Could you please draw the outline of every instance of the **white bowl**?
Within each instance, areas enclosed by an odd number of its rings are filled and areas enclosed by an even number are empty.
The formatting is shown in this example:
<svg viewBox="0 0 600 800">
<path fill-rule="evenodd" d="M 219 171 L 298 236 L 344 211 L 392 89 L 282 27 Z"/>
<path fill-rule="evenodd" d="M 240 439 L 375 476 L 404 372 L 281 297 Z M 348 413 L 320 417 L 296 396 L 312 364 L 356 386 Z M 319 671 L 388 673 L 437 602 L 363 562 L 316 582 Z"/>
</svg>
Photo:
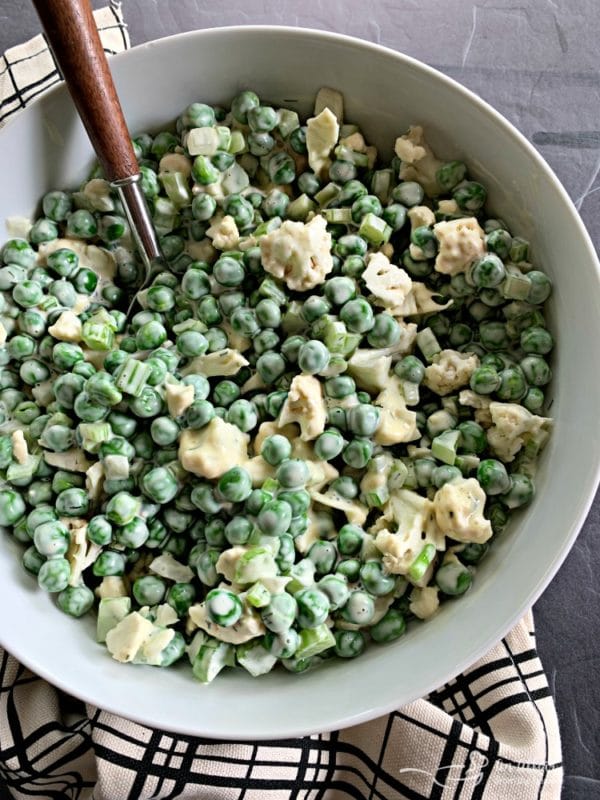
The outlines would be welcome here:
<svg viewBox="0 0 600 800">
<path fill-rule="evenodd" d="M 159 129 L 193 100 L 225 103 L 242 88 L 254 88 L 262 98 L 310 113 L 316 90 L 326 84 L 344 92 L 347 119 L 358 123 L 371 141 L 389 156 L 395 138 L 412 123 L 422 123 L 435 150 L 443 157 L 462 158 L 489 189 L 491 209 L 532 242 L 533 261 L 551 276 L 556 286 L 549 310 L 557 340 L 553 411 L 557 426 L 541 461 L 535 501 L 498 541 L 478 572 L 472 590 L 459 601 L 446 603 L 438 615 L 389 646 L 373 647 L 355 662 L 332 660 L 316 671 L 296 676 L 280 670 L 256 680 L 239 671 L 222 673 L 210 687 L 195 683 L 187 666 L 170 670 L 119 665 L 94 641 L 93 620 L 75 621 L 61 613 L 19 565 L 20 546 L 4 538 L 0 550 L 0 642 L 21 661 L 50 682 L 91 703 L 145 724 L 184 733 L 230 739 L 278 738 L 334 729 L 365 721 L 426 694 L 471 664 L 503 635 L 542 592 L 565 557 L 588 511 L 598 480 L 600 369 L 600 300 L 599 267 L 590 240 L 566 192 L 538 153 L 504 118 L 466 89 L 425 65 L 391 50 L 344 36 L 306 30 L 271 27 L 248 27 L 208 30 L 170 37 L 116 56 L 111 63 L 131 132 Z M 91 164 L 91 149 L 63 87 L 49 92 L 7 125 L 0 134 L 0 220 L 15 214 L 31 214 L 45 190 L 76 185 Z"/>
</svg>

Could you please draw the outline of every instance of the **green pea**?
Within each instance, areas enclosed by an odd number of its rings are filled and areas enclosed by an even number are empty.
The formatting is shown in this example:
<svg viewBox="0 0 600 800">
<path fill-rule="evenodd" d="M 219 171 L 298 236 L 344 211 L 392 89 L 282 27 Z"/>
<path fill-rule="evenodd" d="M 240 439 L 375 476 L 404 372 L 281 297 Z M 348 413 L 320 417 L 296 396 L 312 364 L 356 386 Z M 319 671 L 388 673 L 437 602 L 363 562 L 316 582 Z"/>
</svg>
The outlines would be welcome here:
<svg viewBox="0 0 600 800">
<path fill-rule="evenodd" d="M 235 516 L 226 524 L 224 531 L 224 536 L 229 544 L 234 545 L 242 545 L 247 543 L 253 531 L 253 524 L 245 517 L 239 516 Z"/>
<path fill-rule="evenodd" d="M 306 462 L 299 459 L 291 458 L 281 461 L 277 470 L 276 476 L 279 483 L 282 487 L 291 489 L 300 488 L 304 486 L 310 477 L 310 473 Z"/>
<path fill-rule="evenodd" d="M 139 548 L 145 543 L 149 536 L 149 530 L 145 522 L 139 518 L 135 518 L 129 522 L 115 529 L 114 536 L 114 541 L 119 545 L 129 548 Z"/>
<path fill-rule="evenodd" d="M 180 618 L 185 616 L 196 598 L 196 590 L 193 584 L 189 583 L 175 583 L 169 589 L 166 596 L 166 601 L 176 612 Z"/>
<path fill-rule="evenodd" d="M 508 367 L 499 373 L 500 380 L 500 384 L 496 391 L 500 399 L 507 402 L 520 401 L 525 395 L 528 388 L 526 377 L 522 367 Z"/>
<path fill-rule="evenodd" d="M 386 573 L 383 566 L 382 562 L 377 560 L 367 560 L 361 568 L 360 573 L 360 578 L 365 589 L 371 594 L 375 596 L 382 596 L 390 593 L 395 588 L 395 577 Z"/>
<path fill-rule="evenodd" d="M 453 198 L 462 211 L 477 212 L 484 206 L 487 198 L 487 191 L 483 185 L 474 181 L 463 181 L 456 186 L 452 194 Z"/>
<path fill-rule="evenodd" d="M 258 515 L 257 522 L 259 527 L 263 533 L 269 536 L 280 536 L 288 530 L 292 519 L 292 511 L 291 507 L 287 502 L 278 500 L 270 500 L 263 505 Z"/>
<path fill-rule="evenodd" d="M 287 659 L 292 658 L 300 643 L 300 636 L 294 628 L 290 628 L 279 633 L 274 633 L 268 630 L 263 639 L 263 645 L 272 656 L 283 659 Z"/>
<path fill-rule="evenodd" d="M 202 483 L 194 487 L 191 494 L 191 500 L 196 507 L 208 514 L 216 514 L 222 509 L 222 502 L 216 497 L 212 486 L 206 483 Z"/>
<path fill-rule="evenodd" d="M 326 594 L 316 587 L 309 587 L 296 592 L 295 597 L 298 607 L 297 617 L 298 623 L 301 628 L 315 628 L 324 623 L 329 614 L 330 608 L 329 600 Z"/>
<path fill-rule="evenodd" d="M 207 425 L 209 421 L 215 417 L 215 410 L 213 404 L 206 400 L 195 400 L 185 413 L 185 422 L 186 426 L 192 429 L 199 429 Z"/>
<path fill-rule="evenodd" d="M 258 414 L 255 405 L 250 401 L 243 399 L 238 399 L 233 402 L 228 409 L 225 418 L 227 422 L 234 425 L 244 432 L 248 432 L 254 429 L 258 423 Z"/>
<path fill-rule="evenodd" d="M 301 345 L 298 355 L 298 364 L 303 373 L 310 374 L 315 374 L 324 370 L 329 363 L 330 358 L 330 354 L 326 346 L 320 340 L 311 340 Z"/>
<path fill-rule="evenodd" d="M 361 297 L 349 301 L 340 309 L 340 318 L 345 324 L 350 331 L 357 333 L 365 333 L 371 330 L 374 325 L 374 314 L 371 306 L 366 299 Z"/>
<path fill-rule="evenodd" d="M 417 226 L 411 233 L 410 241 L 413 244 L 421 250 L 425 259 L 430 259 L 435 257 L 437 253 L 438 247 L 437 239 L 433 230 L 426 226 Z"/>
<path fill-rule="evenodd" d="M 461 559 L 469 564 L 477 564 L 485 556 L 489 549 L 489 545 L 486 543 L 478 543 L 472 542 L 465 545 L 463 549 L 459 554 Z"/>
<path fill-rule="evenodd" d="M 133 596 L 140 606 L 146 605 L 153 606 L 162 603 L 166 592 L 166 583 L 162 578 L 150 575 L 146 575 L 135 580 L 132 587 Z"/>
<path fill-rule="evenodd" d="M 360 630 L 335 630 L 334 635 L 336 640 L 335 651 L 336 655 L 342 658 L 353 658 L 362 654 L 366 646 L 366 637 Z"/>
<path fill-rule="evenodd" d="M 440 566 L 435 575 L 435 581 L 437 585 L 444 594 L 455 596 L 463 594 L 467 591 L 472 582 L 472 576 L 469 570 L 461 564 L 456 562 L 449 562 Z"/>
<path fill-rule="evenodd" d="M 372 455 L 373 451 L 373 444 L 371 440 L 364 438 L 355 438 L 345 446 L 342 453 L 342 457 L 345 463 L 349 466 L 358 469 L 362 469 L 366 466 Z"/>
<path fill-rule="evenodd" d="M 374 615 L 375 611 L 374 602 L 372 596 L 363 590 L 358 589 L 350 592 L 349 598 L 341 610 L 342 617 L 347 621 L 355 624 L 364 625 L 368 625 Z"/>
<path fill-rule="evenodd" d="M 319 435 L 315 441 L 314 447 L 315 453 L 320 460 L 330 461 L 337 457 L 342 451 L 345 445 L 345 441 L 340 431 L 334 428 L 329 428 Z"/>
<path fill-rule="evenodd" d="M 241 467 L 233 467 L 222 475 L 217 484 L 220 495 L 226 500 L 230 502 L 242 502 L 247 499 L 252 491 L 252 480 L 250 475 L 246 470 Z"/>
<path fill-rule="evenodd" d="M 67 235 L 71 237 L 84 239 L 91 238 L 97 234 L 97 224 L 93 215 L 88 210 L 80 209 L 69 214 L 66 220 L 66 225 Z"/>
<path fill-rule="evenodd" d="M 38 553 L 38 552 L 34 546 L 29 546 L 23 553 L 21 561 L 24 568 L 27 571 L 31 574 L 37 576 L 42 566 L 46 561 L 45 557 Z"/>
<path fill-rule="evenodd" d="M 375 195 L 364 195 L 357 198 L 351 205 L 351 211 L 352 219 L 355 224 L 359 224 L 367 214 L 371 213 L 377 216 L 381 216 L 383 209 L 381 203 Z"/>
<path fill-rule="evenodd" d="M 543 410 L 545 399 L 543 391 L 537 387 L 530 387 L 522 401 L 522 405 L 532 413 L 537 414 L 541 413 Z"/>
<path fill-rule="evenodd" d="M 61 222 L 66 220 L 71 210 L 71 198 L 67 193 L 60 191 L 52 191 L 43 196 L 42 207 L 44 216 L 56 222 Z"/>
<path fill-rule="evenodd" d="M 56 510 L 60 515 L 72 517 L 81 517 L 87 514 L 89 507 L 89 500 L 86 490 L 75 488 L 71 488 L 60 493 L 56 499 Z"/>
<path fill-rule="evenodd" d="M 356 383 L 349 375 L 340 375 L 327 380 L 325 384 L 325 394 L 329 397 L 336 399 L 342 399 L 350 396 L 354 394 L 356 390 Z"/>
<path fill-rule="evenodd" d="M 351 584 L 358 580 L 360 571 L 361 563 L 359 559 L 355 558 L 349 558 L 340 561 L 336 567 L 336 573 L 345 577 Z"/>
<path fill-rule="evenodd" d="M 37 577 L 40 588 L 51 593 L 61 592 L 67 588 L 71 572 L 70 564 L 66 558 L 60 556 L 56 556 L 49 559 L 41 566 Z"/>
<path fill-rule="evenodd" d="M 518 508 L 530 503 L 534 495 L 534 485 L 532 481 L 528 476 L 518 473 L 512 473 L 510 476 L 510 488 L 501 497 L 501 501 L 507 508 L 512 509 Z"/>
<path fill-rule="evenodd" d="M 509 232 L 500 228 L 488 232 L 485 238 L 486 246 L 489 253 L 492 253 L 504 260 L 508 259 L 512 242 L 512 238 Z"/>
<path fill-rule="evenodd" d="M 285 359 L 279 353 L 272 351 L 267 351 L 258 358 L 256 364 L 256 370 L 265 384 L 273 384 L 285 373 L 286 367 Z"/>
<path fill-rule="evenodd" d="M 520 361 L 520 367 L 528 384 L 538 387 L 547 385 L 550 381 L 552 377 L 552 372 L 546 361 L 540 355 L 528 355 Z"/>
<path fill-rule="evenodd" d="M 93 543 L 103 547 L 107 545 L 112 541 L 113 531 L 112 526 L 108 519 L 102 515 L 93 516 L 88 522 L 87 529 L 87 538 Z"/>
<path fill-rule="evenodd" d="M 243 606 L 239 596 L 228 590 L 216 588 L 212 590 L 207 594 L 205 602 L 208 614 L 211 620 L 215 623 L 219 625 L 228 627 L 236 624 L 239 620 L 242 614 Z"/>
<path fill-rule="evenodd" d="M 510 479 L 503 463 L 494 459 L 486 459 L 480 462 L 477 471 L 477 479 L 480 484 L 488 496 L 492 495 L 501 494 L 507 491 L 510 486 Z"/>
<path fill-rule="evenodd" d="M 372 436 L 378 428 L 380 420 L 380 409 L 376 406 L 365 403 L 350 408 L 347 412 L 347 425 L 349 430 L 357 436 L 366 437 Z"/>
<path fill-rule="evenodd" d="M 504 265 L 501 259 L 493 253 L 487 253 L 486 255 L 476 260 L 471 267 L 471 278 L 476 287 L 483 288 L 493 288 L 499 286 L 505 278 L 506 272 Z"/>
<path fill-rule="evenodd" d="M 319 540 L 312 544 L 307 554 L 307 558 L 311 560 L 315 565 L 317 574 L 324 575 L 330 573 L 334 566 L 337 556 L 335 545 L 331 542 Z"/>
<path fill-rule="evenodd" d="M 14 491 L 9 489 L 0 490 L 0 525 L 5 526 L 10 526 L 15 524 L 25 513 L 26 507 L 21 495 Z"/>
<path fill-rule="evenodd" d="M 452 161 L 443 164 L 436 172 L 436 180 L 438 184 L 444 192 L 449 192 L 465 178 L 467 170 L 466 166 L 463 162 L 457 161 Z"/>
<path fill-rule="evenodd" d="M 176 479 L 171 471 L 165 467 L 160 466 L 152 469 L 144 475 L 141 484 L 142 491 L 153 501 L 162 505 L 168 503 L 175 498 L 178 492 L 178 484 Z"/>
<path fill-rule="evenodd" d="M 534 270 L 528 273 L 528 277 L 530 282 L 530 286 L 528 295 L 526 299 L 529 303 L 537 305 L 546 302 L 552 291 L 552 283 L 548 277 L 541 271 Z"/>
<path fill-rule="evenodd" d="M 457 466 L 441 465 L 434 469 L 431 475 L 431 482 L 436 488 L 440 488 L 444 485 L 462 477 L 462 472 Z"/>
<path fill-rule="evenodd" d="M 458 425 L 458 429 L 460 433 L 459 447 L 463 452 L 479 454 L 483 452 L 487 446 L 487 439 L 485 431 L 477 422 L 470 420 L 465 420 Z"/>
<path fill-rule="evenodd" d="M 478 394 L 483 395 L 492 394 L 500 387 L 502 379 L 494 367 L 490 366 L 480 366 L 475 369 L 471 375 L 469 384 L 471 389 Z"/>
<path fill-rule="evenodd" d="M 77 586 L 69 586 L 60 593 L 57 598 L 57 603 L 61 610 L 69 615 L 77 618 L 82 616 L 90 610 L 94 602 L 94 594 L 91 589 L 84 585 Z"/>
<path fill-rule="evenodd" d="M 257 334 L 260 329 L 255 310 L 238 305 L 232 312 L 230 319 L 232 328 L 238 333 L 243 336 L 251 338 Z M 225 296 L 221 295 L 221 304 Z"/>
<path fill-rule="evenodd" d="M 26 269 L 30 269 L 34 266 L 36 259 L 36 253 L 30 245 L 25 239 L 17 238 L 7 240 L 2 249 L 2 259 L 5 265 L 13 264 L 20 266 Z M 8 287 L 2 287 L 3 290 Z"/>
<path fill-rule="evenodd" d="M 298 611 L 298 603 L 294 596 L 286 593 L 272 595 L 269 604 L 260 610 L 260 616 L 266 628 L 270 631 L 276 634 L 280 634 L 290 629 Z"/>
</svg>

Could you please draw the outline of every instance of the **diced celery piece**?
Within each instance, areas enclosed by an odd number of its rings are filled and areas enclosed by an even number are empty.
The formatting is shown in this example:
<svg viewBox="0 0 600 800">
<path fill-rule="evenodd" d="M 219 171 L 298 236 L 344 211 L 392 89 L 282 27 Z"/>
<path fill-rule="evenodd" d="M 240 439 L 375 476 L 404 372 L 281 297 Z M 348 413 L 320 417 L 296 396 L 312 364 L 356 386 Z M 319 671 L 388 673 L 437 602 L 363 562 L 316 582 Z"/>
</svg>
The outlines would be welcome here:
<svg viewBox="0 0 600 800">
<path fill-rule="evenodd" d="M 391 227 L 382 218 L 377 216 L 370 211 L 363 218 L 360 225 L 358 233 L 369 242 L 374 245 L 380 245 L 386 243 L 390 238 L 392 231 Z"/>
<path fill-rule="evenodd" d="M 430 363 L 433 361 L 434 356 L 441 352 L 441 348 L 437 339 L 431 328 L 427 327 L 417 333 L 416 340 L 418 346 L 426 360 Z"/>
<path fill-rule="evenodd" d="M 531 289 L 531 281 L 528 276 L 523 274 L 516 266 L 511 266 L 507 268 L 507 276 L 502 285 L 501 290 L 503 295 L 506 299 L 517 300 L 526 300 Z"/>
<path fill-rule="evenodd" d="M 241 130 L 232 130 L 231 133 L 231 138 L 228 150 L 231 154 L 240 154 L 246 150 L 246 143 L 245 138 Z"/>
<path fill-rule="evenodd" d="M 459 468 L 464 475 L 466 475 L 478 468 L 480 462 L 480 458 L 473 454 L 464 454 L 462 455 L 457 455 L 454 465 Z"/>
<path fill-rule="evenodd" d="M 211 156 L 215 155 L 219 147 L 219 132 L 213 127 L 192 128 L 188 133 L 185 145 L 190 155 L 194 156 L 198 155 Z"/>
<path fill-rule="evenodd" d="M 302 589 L 312 585 L 314 582 L 314 576 L 316 568 L 314 562 L 307 558 L 297 562 L 290 570 L 289 575 L 292 579 L 287 585 L 286 589 L 289 593 L 294 594 Z"/>
<path fill-rule="evenodd" d="M 381 508 L 389 499 L 390 493 L 386 484 L 364 494 L 364 498 L 367 505 L 371 508 Z"/>
<path fill-rule="evenodd" d="M 302 314 L 303 303 L 294 299 L 288 306 L 287 310 L 283 316 L 282 323 L 282 327 L 286 334 L 291 335 L 296 334 L 305 330 L 307 326 L 307 323 Z"/>
<path fill-rule="evenodd" d="M 40 461 L 40 455 L 29 453 L 24 463 L 14 462 L 9 465 L 6 472 L 6 480 L 11 483 L 21 486 L 21 482 L 28 481 L 32 478 L 38 468 Z"/>
<path fill-rule="evenodd" d="M 431 446 L 431 450 L 434 457 L 448 465 L 453 466 L 456 459 L 456 451 L 460 435 L 460 431 L 454 429 L 444 431 L 433 439 Z"/>
<path fill-rule="evenodd" d="M 281 227 L 282 222 L 281 218 L 277 216 L 263 222 L 257 226 L 252 235 L 255 239 L 257 239 Z"/>
<path fill-rule="evenodd" d="M 371 183 L 371 191 L 384 205 L 388 202 L 392 185 L 393 177 L 393 173 L 391 169 L 382 169 L 374 172 Z"/>
<path fill-rule="evenodd" d="M 299 115 L 294 110 L 282 108 L 278 112 L 278 126 L 280 134 L 285 140 L 293 131 L 300 127 Z"/>
<path fill-rule="evenodd" d="M 302 194 L 288 205 L 286 216 L 293 221 L 302 221 L 306 219 L 309 213 L 316 210 L 316 204 L 308 195 Z"/>
<path fill-rule="evenodd" d="M 351 209 L 347 206 L 342 208 L 327 208 L 322 211 L 322 215 L 329 223 L 349 225 L 352 221 Z"/>
<path fill-rule="evenodd" d="M 95 423 L 80 423 L 78 427 L 78 432 L 81 438 L 81 445 L 83 449 L 91 453 L 98 453 L 101 443 L 113 438 L 112 428 L 108 422 L 97 422 Z"/>
<path fill-rule="evenodd" d="M 224 126 L 216 126 L 216 130 L 218 137 L 218 149 L 224 151 L 229 151 L 231 143 L 232 137 L 232 131 L 228 127 Z"/>
<path fill-rule="evenodd" d="M 326 206 L 330 202 L 339 195 L 341 188 L 340 186 L 332 182 L 330 182 L 318 192 L 314 196 L 315 201 L 322 207 Z"/>
<path fill-rule="evenodd" d="M 419 404 L 419 384 L 408 381 L 402 381 L 401 385 L 406 405 L 411 406 Z"/>
<path fill-rule="evenodd" d="M 421 580 L 435 557 L 436 553 L 436 549 L 434 545 L 428 542 L 423 548 L 418 556 L 414 560 L 409 568 L 408 573 L 410 579 L 416 582 Z"/>
<path fill-rule="evenodd" d="M 261 640 L 255 639 L 237 646 L 236 651 L 236 661 L 243 667 L 254 677 L 258 677 L 271 671 L 277 662 L 277 657 L 272 655 L 263 645 Z"/>
<path fill-rule="evenodd" d="M 117 387 L 122 391 L 134 396 L 140 396 L 152 372 L 152 366 L 134 358 L 129 358 L 115 371 L 115 382 Z"/>
<path fill-rule="evenodd" d="M 278 572 L 277 565 L 271 552 L 267 549 L 263 547 L 254 547 L 244 553 L 238 560 L 235 567 L 234 582 L 244 585 L 254 583 L 262 578 L 275 577 Z"/>
<path fill-rule="evenodd" d="M 294 656 L 297 659 L 303 659 L 310 658 L 334 646 L 335 646 L 335 637 L 325 622 L 314 628 L 300 630 L 300 642 Z"/>
<path fill-rule="evenodd" d="M 98 608 L 96 637 L 98 642 L 105 642 L 107 633 L 131 612 L 131 597 L 110 597 L 101 599 Z"/>
<path fill-rule="evenodd" d="M 529 242 L 521 237 L 513 237 L 510 250 L 510 261 L 516 262 L 527 261 L 529 257 Z"/>
<path fill-rule="evenodd" d="M 186 178 L 181 172 L 173 172 L 171 173 L 161 173 L 160 178 L 166 193 L 171 201 L 177 206 L 183 206 L 191 202 L 191 195 Z"/>
<path fill-rule="evenodd" d="M 345 356 L 351 355 L 358 346 L 361 340 L 362 335 L 358 333 L 352 333 L 347 330 L 345 325 L 342 321 L 330 316 L 321 317 L 323 321 L 322 336 L 325 344 L 331 353 L 336 353 Z"/>
<path fill-rule="evenodd" d="M 241 192 L 250 185 L 249 175 L 241 165 L 236 162 L 223 173 L 222 181 L 221 181 L 224 194 L 236 194 Z"/>
<path fill-rule="evenodd" d="M 170 199 L 162 197 L 157 197 L 154 201 L 154 207 L 152 219 L 159 235 L 165 235 L 169 233 L 175 228 L 178 219 L 177 208 Z"/>
<path fill-rule="evenodd" d="M 270 299 L 274 301 L 279 305 L 284 305 L 288 299 L 285 293 L 272 278 L 265 278 L 259 286 L 258 291 L 261 296 L 262 297 Z"/>
<path fill-rule="evenodd" d="M 115 333 L 109 322 L 105 317 L 109 315 L 102 309 L 105 313 L 98 312 L 83 323 L 82 330 L 82 339 L 87 346 L 92 350 L 109 350 L 113 348 L 115 337 Z"/>
<path fill-rule="evenodd" d="M 270 592 L 267 589 L 260 581 L 258 581 L 246 591 L 246 602 L 251 606 L 255 608 L 262 608 L 269 604 L 271 596 Z"/>
<path fill-rule="evenodd" d="M 390 473 L 388 480 L 388 484 L 392 491 L 398 488 L 414 489 L 418 488 L 418 484 L 412 460 L 409 458 L 407 459 L 397 459 Z"/>
<path fill-rule="evenodd" d="M 211 682 L 225 666 L 233 666 L 235 652 L 232 645 L 212 639 L 201 645 L 192 665 L 193 676 L 201 682 L 206 684 Z"/>
</svg>

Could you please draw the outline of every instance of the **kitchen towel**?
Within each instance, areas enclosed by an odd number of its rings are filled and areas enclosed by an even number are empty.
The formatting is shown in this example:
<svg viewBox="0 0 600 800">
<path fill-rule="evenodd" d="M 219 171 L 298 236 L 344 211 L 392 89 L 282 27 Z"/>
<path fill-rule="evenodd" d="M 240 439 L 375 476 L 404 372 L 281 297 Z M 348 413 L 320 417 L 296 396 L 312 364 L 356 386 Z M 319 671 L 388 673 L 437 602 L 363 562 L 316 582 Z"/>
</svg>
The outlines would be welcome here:
<svg viewBox="0 0 600 800">
<path fill-rule="evenodd" d="M 501 642 L 468 670 L 428 696 L 373 721 L 343 730 L 281 741 L 238 743 L 183 736 L 152 729 L 79 702 L 48 684 L 0 648 L 0 799 L 94 800 L 402 800 L 558 800 L 562 783 L 561 745 L 557 717 L 548 682 L 536 650 L 532 614 L 528 613 Z M 0 124 L 61 78 L 41 35 L 6 52 L 0 63 Z M 94 13 L 106 53 L 114 53 L 129 47 L 129 39 L 118 2 Z M 123 667 L 126 681 L 135 667 Z M 190 694 L 196 688 L 190 675 Z"/>
</svg>

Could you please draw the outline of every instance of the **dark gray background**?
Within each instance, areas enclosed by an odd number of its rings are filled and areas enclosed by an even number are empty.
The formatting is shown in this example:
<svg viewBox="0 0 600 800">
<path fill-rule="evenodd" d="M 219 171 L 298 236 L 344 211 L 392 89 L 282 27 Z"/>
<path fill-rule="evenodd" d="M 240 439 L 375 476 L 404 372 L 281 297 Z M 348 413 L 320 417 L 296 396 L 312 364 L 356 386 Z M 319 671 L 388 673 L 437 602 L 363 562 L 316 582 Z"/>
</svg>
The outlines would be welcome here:
<svg viewBox="0 0 600 800">
<path fill-rule="evenodd" d="M 332 30 L 377 42 L 416 57 L 450 75 L 486 99 L 530 138 L 559 176 L 577 206 L 597 247 L 600 240 L 600 11 L 597 0 L 453 0 L 305 0 L 238 0 L 216 3 L 198 0 L 124 0 L 123 8 L 133 45 L 182 31 L 199 28 L 241 24 L 284 24 Z M 598 497 L 572 552 L 535 608 L 539 649 L 556 701 L 561 725 L 565 764 L 564 800 L 593 800 L 600 797 L 600 664 L 600 593 L 595 573 L 600 566 L 600 555 L 597 540 L 600 530 L 600 501 Z M 40 31 L 28 0 L 0 0 L 0 52 Z M 94 2 L 95 8 L 108 3 Z"/>
</svg>

